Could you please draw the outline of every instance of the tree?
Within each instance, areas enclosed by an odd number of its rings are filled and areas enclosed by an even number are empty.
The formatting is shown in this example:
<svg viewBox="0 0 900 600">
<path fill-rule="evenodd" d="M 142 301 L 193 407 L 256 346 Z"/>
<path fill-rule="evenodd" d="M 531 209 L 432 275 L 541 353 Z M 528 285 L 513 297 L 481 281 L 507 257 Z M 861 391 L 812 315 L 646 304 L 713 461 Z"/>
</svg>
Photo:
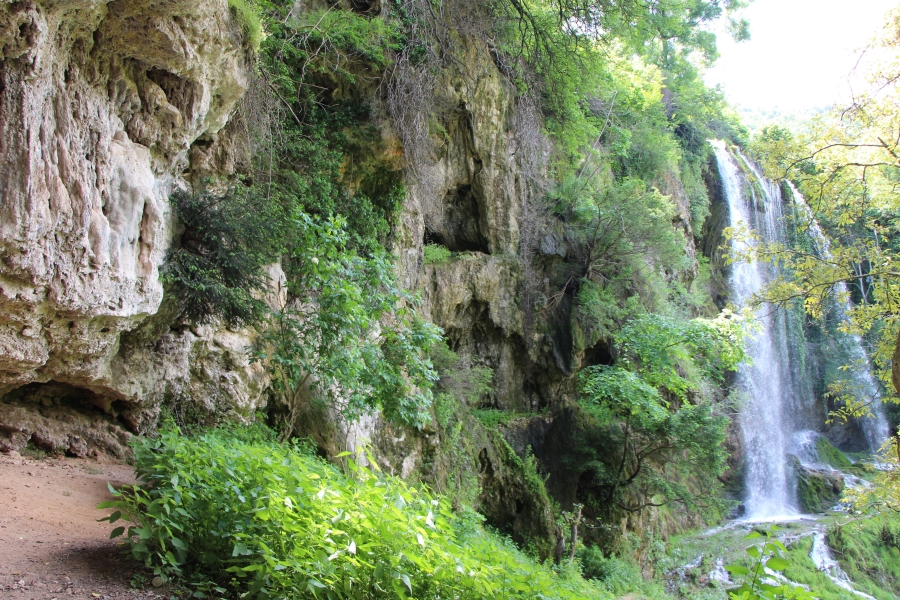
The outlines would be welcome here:
<svg viewBox="0 0 900 600">
<path fill-rule="evenodd" d="M 297 216 L 290 246 L 284 262 L 287 284 L 279 295 L 278 305 L 257 341 L 255 358 L 266 363 L 272 376 L 272 389 L 288 411 L 282 438 L 286 439 L 294 432 L 300 418 L 315 406 L 336 408 L 344 418 L 353 419 L 378 408 L 389 420 L 419 427 L 430 420 L 431 386 L 437 377 L 427 356 L 428 349 L 441 338 L 439 328 L 420 319 L 415 312 L 416 298 L 397 287 L 391 263 L 383 253 L 364 258 L 347 249 L 348 235 L 342 219 L 317 219 L 301 211 Z"/>
<path fill-rule="evenodd" d="M 289 218 L 280 204 L 261 201 L 253 188 L 237 185 L 218 195 L 202 188 L 195 195 L 178 189 L 171 196 L 175 214 L 184 227 L 177 246 L 169 252 L 162 270 L 162 279 L 169 293 L 176 299 L 185 318 L 191 322 L 202 323 L 221 318 L 229 326 L 253 325 L 266 313 L 261 297 L 268 285 L 266 266 L 276 261 L 280 253 Z"/>
<path fill-rule="evenodd" d="M 697 392 L 706 378 L 720 380 L 726 370 L 733 369 L 744 359 L 742 326 L 738 318 L 726 312 L 715 320 L 697 319 L 687 322 L 656 315 L 645 315 L 630 321 L 616 338 L 621 357 L 615 365 L 590 367 L 583 372 L 580 404 L 596 421 L 597 425 L 616 424 L 618 449 L 613 462 L 605 461 L 594 465 L 596 482 L 607 491 L 605 501 L 629 512 L 675 502 L 707 514 L 723 509 L 712 490 L 718 485 L 717 478 L 725 468 L 726 453 L 722 448 L 729 420 Z"/>
<path fill-rule="evenodd" d="M 889 26 L 871 49 L 883 57 L 873 65 L 863 83 L 865 90 L 855 96 L 849 106 L 838 107 L 813 121 L 805 133 L 795 135 L 779 127 L 765 128 L 752 147 L 770 177 L 794 182 L 805 198 L 808 209 L 801 203 L 797 207 L 794 224 L 801 237 L 796 245 L 760 244 L 749 258 L 783 263 L 791 274 L 776 281 L 757 299 L 782 303 L 801 297 L 809 314 L 821 318 L 837 298 L 840 303 L 852 301 L 847 321 L 840 326 L 847 332 L 862 335 L 871 343 L 870 356 L 886 389 L 900 390 L 900 320 L 897 309 L 900 304 L 900 244 L 899 197 L 896 190 L 900 176 L 900 49 L 900 12 L 889 15 Z M 847 404 L 844 413 L 853 416 L 866 414 L 872 399 Z M 820 226 L 826 239 L 824 248 L 804 241 Z M 882 400 L 899 402 L 897 394 L 886 393 Z"/>
<path fill-rule="evenodd" d="M 778 280 L 761 294 L 758 300 L 785 303 L 800 297 L 811 315 L 821 318 L 835 298 L 840 302 L 851 302 L 846 320 L 839 326 L 846 332 L 862 335 L 870 343 L 869 354 L 884 388 L 883 401 L 900 402 L 900 217 L 900 87 L 900 11 L 889 12 L 886 27 L 863 55 L 875 58 L 861 61 L 856 74 L 855 93 L 849 105 L 838 106 L 812 122 L 807 131 L 797 135 L 775 126 L 764 129 L 752 148 L 770 177 L 793 181 L 807 201 L 796 210 L 795 226 L 802 235 L 821 227 L 825 242 L 818 248 L 802 242 L 809 237 L 800 235 L 800 243 L 789 246 L 760 244 L 751 258 L 779 262 L 787 267 L 791 275 Z M 848 494 L 860 511 L 868 508 L 900 510 L 900 479 L 897 469 L 879 474 L 876 486 Z M 841 416 L 862 416 L 868 414 L 873 398 L 853 399 L 845 396 Z M 900 445 L 896 436 L 891 441 L 885 457 L 900 460 Z"/>
</svg>

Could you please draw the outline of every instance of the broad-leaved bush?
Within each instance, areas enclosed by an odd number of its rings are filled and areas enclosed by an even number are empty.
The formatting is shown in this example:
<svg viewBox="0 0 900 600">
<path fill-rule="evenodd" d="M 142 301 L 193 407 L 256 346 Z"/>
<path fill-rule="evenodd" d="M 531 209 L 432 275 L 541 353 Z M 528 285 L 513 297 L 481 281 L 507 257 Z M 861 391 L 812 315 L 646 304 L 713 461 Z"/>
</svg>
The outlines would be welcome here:
<svg viewBox="0 0 900 600">
<path fill-rule="evenodd" d="M 113 538 L 124 534 L 134 555 L 165 578 L 178 577 L 201 593 L 257 599 L 292 598 L 373 599 L 377 598 L 466 599 L 608 598 L 606 593 L 575 575 L 565 578 L 536 563 L 502 539 L 458 519 L 444 499 L 380 473 L 345 456 L 346 473 L 298 448 L 277 444 L 273 433 L 255 426 L 250 429 L 216 429 L 196 437 L 182 436 L 177 429 L 163 430 L 157 438 L 134 438 L 136 472 L 143 484 L 114 492 L 118 499 L 102 506 L 116 510 L 107 520 L 127 522 L 112 532 Z"/>
</svg>

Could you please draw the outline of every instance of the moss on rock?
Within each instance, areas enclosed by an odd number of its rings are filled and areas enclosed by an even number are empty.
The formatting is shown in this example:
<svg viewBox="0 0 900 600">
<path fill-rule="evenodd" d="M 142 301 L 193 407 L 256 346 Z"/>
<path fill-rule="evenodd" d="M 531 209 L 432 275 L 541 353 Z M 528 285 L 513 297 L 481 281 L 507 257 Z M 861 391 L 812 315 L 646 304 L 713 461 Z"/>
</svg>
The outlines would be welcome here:
<svg viewBox="0 0 900 600">
<path fill-rule="evenodd" d="M 845 469 L 851 467 L 853 463 L 850 460 L 845 454 L 833 446 L 826 437 L 819 437 L 816 441 L 816 446 L 819 458 L 821 462 L 829 465 L 837 469 Z"/>
<path fill-rule="evenodd" d="M 839 472 L 818 470 L 803 466 L 796 457 L 791 457 L 797 480 L 797 496 L 800 509 L 806 513 L 817 513 L 826 511 L 840 501 L 844 486 L 844 478 Z"/>
</svg>

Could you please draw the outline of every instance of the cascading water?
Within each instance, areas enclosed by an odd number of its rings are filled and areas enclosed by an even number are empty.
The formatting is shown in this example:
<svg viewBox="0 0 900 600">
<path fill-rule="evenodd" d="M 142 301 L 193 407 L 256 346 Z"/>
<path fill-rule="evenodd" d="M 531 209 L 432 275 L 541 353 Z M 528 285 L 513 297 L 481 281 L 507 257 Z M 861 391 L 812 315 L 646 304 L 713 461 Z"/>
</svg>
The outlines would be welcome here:
<svg viewBox="0 0 900 600">
<path fill-rule="evenodd" d="M 799 516 L 793 460 L 809 461 L 815 456 L 815 433 L 810 431 L 815 419 L 815 399 L 813 383 L 804 366 L 801 346 L 805 346 L 799 312 L 762 304 L 755 313 L 762 327 L 747 343 L 747 351 L 753 362 L 739 367 L 737 385 L 744 396 L 739 421 L 744 440 L 745 468 L 745 516 L 751 520 L 774 520 Z M 756 166 L 738 153 L 731 154 L 722 141 L 714 141 L 713 145 L 729 211 L 731 228 L 751 229 L 763 242 L 790 245 L 789 234 L 782 217 L 785 204 L 779 187 L 763 177 Z M 732 265 L 730 280 L 733 303 L 739 307 L 745 306 L 751 297 L 779 275 L 778 267 L 757 261 L 751 263 L 739 261 Z M 877 397 L 878 387 L 867 366 L 865 352 L 858 337 L 841 335 L 838 340 L 843 355 L 851 362 L 863 365 L 853 370 L 853 383 L 860 397 Z M 883 416 L 863 425 L 870 448 L 875 450 L 888 433 Z M 755 242 L 740 236 L 732 241 L 732 249 L 739 255 Z M 826 239 L 817 228 L 811 232 L 815 242 L 821 244 L 820 253 L 827 253 Z M 843 317 L 847 307 L 835 302 L 839 317 Z M 792 201 L 805 207 L 802 197 L 796 193 Z M 880 407 L 872 412 L 881 416 Z"/>
<path fill-rule="evenodd" d="M 837 335 L 837 341 L 853 368 L 849 370 L 851 386 L 850 392 L 858 398 L 870 403 L 871 415 L 863 420 L 861 424 L 869 449 L 874 452 L 879 450 L 880 446 L 890 436 L 890 428 L 880 399 L 881 395 L 879 387 L 868 364 L 868 358 L 859 335 Z M 831 256 L 829 243 L 800 192 L 789 182 L 795 206 L 808 222 L 808 230 L 818 253 L 826 258 Z M 837 287 L 837 295 L 833 307 L 837 322 L 845 322 L 849 308 L 849 295 L 846 283 L 840 282 Z"/>
<path fill-rule="evenodd" d="M 786 372 L 784 356 L 788 356 L 786 322 L 784 311 L 775 307 L 761 306 L 756 315 L 762 323 L 762 330 L 748 341 L 747 351 L 753 363 L 740 366 L 738 374 L 738 385 L 747 397 L 739 419 L 744 439 L 746 500 L 746 515 L 752 519 L 774 519 L 798 514 L 792 477 L 788 465 L 788 455 L 793 429 L 789 407 L 792 374 Z M 715 142 L 714 147 L 730 215 L 731 228 L 750 227 L 765 240 L 781 240 L 781 192 L 765 180 L 750 181 L 722 142 Z M 738 261 L 732 265 L 731 284 L 734 303 L 741 308 L 775 276 L 763 263 Z M 752 240 L 735 239 L 733 249 L 740 254 Z"/>
</svg>

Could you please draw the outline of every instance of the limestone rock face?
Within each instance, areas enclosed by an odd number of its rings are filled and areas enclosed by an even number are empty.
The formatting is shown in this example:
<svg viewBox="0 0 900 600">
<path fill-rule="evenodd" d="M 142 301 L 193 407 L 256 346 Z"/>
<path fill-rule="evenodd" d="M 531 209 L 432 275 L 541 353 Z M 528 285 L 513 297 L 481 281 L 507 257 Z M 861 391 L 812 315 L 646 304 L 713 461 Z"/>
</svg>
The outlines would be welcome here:
<svg viewBox="0 0 900 600">
<path fill-rule="evenodd" d="M 495 370 L 490 403 L 505 409 L 531 409 L 531 400 L 523 395 L 528 360 L 524 308 L 521 303 L 524 271 L 520 257 L 523 181 L 516 154 L 520 146 L 513 123 L 517 109 L 515 93 L 494 63 L 484 42 L 463 37 L 455 48 L 460 55 L 440 74 L 435 91 L 435 105 L 441 107 L 441 134 L 431 161 L 421 161 L 417 180 L 408 182 L 409 193 L 403 211 L 399 248 L 401 273 L 405 287 L 421 290 L 425 317 L 442 327 L 452 348 L 472 364 L 481 364 Z M 439 243 L 455 253 L 452 259 L 436 265 L 423 264 L 423 245 L 429 243 Z"/>
<path fill-rule="evenodd" d="M 224 140 L 216 139 L 248 85 L 249 64 L 239 24 L 235 23 L 225 0 L 46 0 L 0 3 L 0 239 L 0 395 L 30 382 L 56 381 L 90 390 L 116 401 L 145 402 L 167 385 L 174 368 L 182 381 L 197 364 L 186 364 L 199 353 L 184 332 L 173 334 L 182 350 L 168 356 L 166 347 L 150 348 L 140 356 L 120 356 L 121 336 L 158 311 L 163 295 L 158 271 L 173 235 L 167 197 L 182 177 L 191 178 L 191 162 L 203 162 L 206 173 L 211 170 L 206 153 L 222 158 Z M 207 333 L 201 354 L 246 345 Z"/>
</svg>

